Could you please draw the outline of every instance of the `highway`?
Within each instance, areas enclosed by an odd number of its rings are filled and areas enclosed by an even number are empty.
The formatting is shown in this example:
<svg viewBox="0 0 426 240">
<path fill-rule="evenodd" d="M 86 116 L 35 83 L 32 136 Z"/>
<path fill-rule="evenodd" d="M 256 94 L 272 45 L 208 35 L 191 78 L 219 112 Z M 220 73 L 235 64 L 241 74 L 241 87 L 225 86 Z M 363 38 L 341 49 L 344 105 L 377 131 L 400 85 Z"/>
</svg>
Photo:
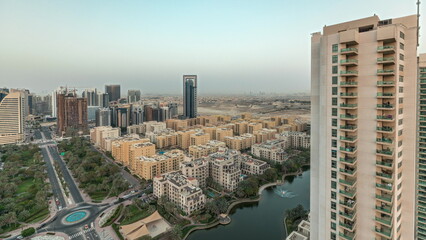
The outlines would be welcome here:
<svg viewBox="0 0 426 240">
<path fill-rule="evenodd" d="M 62 193 L 60 184 L 55 174 L 53 166 L 47 151 L 48 151 L 46 147 L 44 146 L 42 147 L 41 148 L 42 154 L 47 166 L 47 171 L 50 183 L 51 183 L 52 189 L 53 194 L 55 198 L 59 200 L 59 205 L 63 207 L 64 208 L 67 204 Z"/>
<path fill-rule="evenodd" d="M 48 148 L 52 157 L 59 165 L 65 181 L 67 184 L 70 192 L 73 199 L 76 204 L 84 202 L 84 200 L 80 192 L 65 163 L 60 156 L 56 146 L 49 145 Z"/>
</svg>

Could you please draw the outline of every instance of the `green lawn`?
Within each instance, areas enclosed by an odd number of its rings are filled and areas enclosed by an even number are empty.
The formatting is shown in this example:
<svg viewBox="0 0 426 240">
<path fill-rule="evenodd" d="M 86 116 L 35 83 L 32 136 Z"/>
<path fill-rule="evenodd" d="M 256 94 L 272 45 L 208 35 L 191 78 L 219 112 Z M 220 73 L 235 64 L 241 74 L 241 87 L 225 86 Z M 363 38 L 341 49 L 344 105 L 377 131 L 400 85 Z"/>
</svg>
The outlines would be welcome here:
<svg viewBox="0 0 426 240">
<path fill-rule="evenodd" d="M 31 224 L 32 223 L 36 223 L 46 218 L 49 214 L 50 213 L 48 208 L 45 208 L 27 219 L 26 222 Z"/>
<path fill-rule="evenodd" d="M 155 212 L 155 207 L 152 205 L 148 205 L 150 206 L 146 209 L 140 209 L 134 205 L 129 205 L 125 207 L 128 208 L 127 214 L 123 215 L 122 221 L 120 223 L 121 226 L 124 225 L 130 224 L 147 217 L 151 215 L 151 214 Z"/>
<path fill-rule="evenodd" d="M 24 181 L 19 185 L 17 190 L 17 194 L 23 193 L 29 191 L 27 190 L 31 188 L 30 187 L 34 185 L 34 180 L 35 179 L 32 178 L 28 179 Z"/>
</svg>

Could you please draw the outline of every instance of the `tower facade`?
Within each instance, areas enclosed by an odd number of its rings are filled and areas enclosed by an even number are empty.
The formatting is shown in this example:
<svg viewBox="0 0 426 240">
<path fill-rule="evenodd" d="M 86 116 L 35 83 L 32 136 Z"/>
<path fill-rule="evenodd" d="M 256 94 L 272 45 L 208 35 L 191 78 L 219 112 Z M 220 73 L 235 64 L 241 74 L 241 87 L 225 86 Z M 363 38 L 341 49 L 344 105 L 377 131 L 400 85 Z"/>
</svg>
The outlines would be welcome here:
<svg viewBox="0 0 426 240">
<path fill-rule="evenodd" d="M 197 75 L 184 75 L 183 78 L 183 115 L 187 118 L 195 118 L 197 115 Z"/>
<path fill-rule="evenodd" d="M 14 92 L 6 95 L 0 102 L 0 145 L 5 144 L 15 143 L 23 140 L 24 136 L 25 110 L 25 95 L 21 92 Z"/>
</svg>

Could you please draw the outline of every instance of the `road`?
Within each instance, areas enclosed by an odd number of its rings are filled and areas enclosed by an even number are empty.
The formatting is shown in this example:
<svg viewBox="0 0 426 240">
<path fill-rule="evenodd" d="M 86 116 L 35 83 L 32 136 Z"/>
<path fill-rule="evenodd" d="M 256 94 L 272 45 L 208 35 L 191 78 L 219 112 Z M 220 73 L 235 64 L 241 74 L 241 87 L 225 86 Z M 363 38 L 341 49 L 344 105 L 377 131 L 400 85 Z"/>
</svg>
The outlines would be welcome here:
<svg viewBox="0 0 426 240">
<path fill-rule="evenodd" d="M 76 204 L 84 202 L 84 200 L 77 186 L 68 169 L 65 163 L 61 157 L 60 156 L 58 150 L 56 146 L 49 145 L 48 148 L 52 157 L 54 161 L 58 163 L 65 181 L 67 183 L 70 193 Z"/>
<path fill-rule="evenodd" d="M 61 187 L 56 175 L 50 158 L 48 154 L 48 151 L 46 146 L 42 146 L 44 147 L 41 147 L 42 154 L 47 166 L 47 171 L 50 183 L 51 183 L 52 189 L 53 194 L 55 198 L 59 200 L 59 205 L 63 207 L 65 207 L 67 204 L 61 190 Z"/>
</svg>

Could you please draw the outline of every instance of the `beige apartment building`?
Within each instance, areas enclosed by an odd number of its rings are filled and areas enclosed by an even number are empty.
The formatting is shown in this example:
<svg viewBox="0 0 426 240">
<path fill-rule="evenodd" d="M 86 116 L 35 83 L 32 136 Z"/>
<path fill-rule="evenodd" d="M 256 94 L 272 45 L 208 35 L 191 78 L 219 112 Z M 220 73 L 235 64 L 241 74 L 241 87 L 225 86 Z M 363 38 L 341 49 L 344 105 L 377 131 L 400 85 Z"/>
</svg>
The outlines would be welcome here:
<svg viewBox="0 0 426 240">
<path fill-rule="evenodd" d="M 158 198 L 165 196 L 169 201 L 173 203 L 188 215 L 189 215 L 196 211 L 203 209 L 205 205 L 206 201 L 206 197 L 201 189 L 196 178 L 188 177 L 184 175 L 181 172 L 177 171 L 157 176 L 153 179 L 153 191 L 154 195 Z"/>
<path fill-rule="evenodd" d="M 258 160 L 259 159 L 254 159 L 250 156 L 245 154 L 240 156 L 238 160 L 240 164 L 241 173 L 247 175 L 260 175 L 264 173 L 268 168 L 270 168 L 269 164 L 264 161 Z"/>
<path fill-rule="evenodd" d="M 191 144 L 190 137 L 191 139 L 191 135 L 197 133 L 197 131 L 193 130 L 187 130 L 185 131 L 181 131 L 177 132 L 177 145 L 182 149 L 188 149 Z"/>
<path fill-rule="evenodd" d="M 136 158 L 135 163 L 135 169 L 131 169 L 139 176 L 147 180 L 153 179 L 156 176 L 173 171 L 179 170 L 179 166 L 182 161 L 184 161 L 185 157 L 184 152 L 180 150 L 175 149 L 167 152 L 163 154 L 155 155 L 149 157 L 143 156 Z"/>
<path fill-rule="evenodd" d="M 286 160 L 287 160 L 289 156 L 288 155 L 285 151 L 284 149 L 286 149 L 290 147 L 291 146 L 291 142 L 287 140 L 273 140 L 271 141 L 267 141 L 263 143 L 257 144 L 252 145 L 251 149 L 251 153 L 255 156 L 262 159 L 266 159 L 272 161 L 276 163 L 281 163 Z"/>
<path fill-rule="evenodd" d="M 184 161 L 180 163 L 180 170 L 185 176 L 195 178 L 198 180 L 199 186 L 204 187 L 206 186 L 206 180 L 209 175 L 209 164 L 207 159 L 195 159 L 197 160 L 188 161 Z"/>
<path fill-rule="evenodd" d="M 225 137 L 225 142 L 228 148 L 240 151 L 241 150 L 250 148 L 255 142 L 255 136 L 247 133 L 240 136 L 229 137 Z"/>
<path fill-rule="evenodd" d="M 237 188 L 238 184 L 241 180 L 240 176 L 241 176 L 240 164 L 238 160 L 239 152 L 232 150 L 227 150 L 212 154 L 208 157 L 209 161 L 209 175 L 214 181 L 222 186 L 225 191 L 232 192 Z"/>
<path fill-rule="evenodd" d="M 336 239 L 394 239 L 409 240 L 414 239 L 415 219 L 415 207 L 416 119 L 417 71 L 417 16 L 413 15 L 406 17 L 382 20 L 375 16 L 324 27 L 323 32 L 313 33 L 311 39 L 311 108 L 311 184 L 310 188 L 311 240 Z"/>
<path fill-rule="evenodd" d="M 103 148 L 102 147 L 102 142 L 107 138 L 117 138 L 120 136 L 121 132 L 119 128 L 114 128 L 110 126 L 99 126 L 101 127 L 97 127 L 90 129 L 90 139 L 94 146 Z"/>
<path fill-rule="evenodd" d="M 263 128 L 263 124 L 260 122 L 253 122 L 249 124 L 248 125 L 248 133 L 252 134 L 256 131 L 261 130 Z"/>
<path fill-rule="evenodd" d="M 188 122 L 186 120 L 172 119 L 167 119 L 166 122 L 166 127 L 169 128 L 170 128 L 176 131 L 182 131 L 187 129 L 188 127 Z"/>
<path fill-rule="evenodd" d="M 249 122 L 245 121 L 238 121 L 240 122 L 235 122 L 234 134 L 238 135 L 242 135 L 246 133 L 248 133 L 248 128 Z"/>
<path fill-rule="evenodd" d="M 26 117 L 25 94 L 19 91 L 17 92 L 10 93 L 4 97 L 0 103 L 0 145 L 21 142 L 24 138 L 24 133 L 25 115 Z"/>
<path fill-rule="evenodd" d="M 130 145 L 129 154 L 129 159 L 124 160 L 123 162 L 128 162 L 129 164 L 129 168 L 132 170 L 136 169 L 136 159 L 137 159 L 143 156 L 148 157 L 155 155 L 156 151 L 155 145 L 153 143 L 149 142 L 144 142 L 142 143 L 137 143 Z"/>
<path fill-rule="evenodd" d="M 112 146 L 111 153 L 115 161 L 119 162 L 125 166 L 129 166 L 130 162 L 130 149 L 133 144 L 144 143 L 149 142 L 149 139 L 141 139 L 137 137 L 133 136 L 131 137 L 126 137 L 118 138 L 113 141 L 112 142 Z"/>
<path fill-rule="evenodd" d="M 229 128 L 219 128 L 216 130 L 215 137 L 214 139 L 219 141 L 224 142 L 226 137 L 233 137 L 233 130 Z"/>
<path fill-rule="evenodd" d="M 221 149 L 226 148 L 226 144 L 223 142 L 218 141 L 214 140 L 210 140 L 204 145 L 193 145 L 189 147 L 188 152 L 190 157 L 194 159 L 197 159 L 202 157 L 207 156 L 218 151 Z"/>
<path fill-rule="evenodd" d="M 277 130 L 275 129 L 271 129 L 263 128 L 265 129 L 258 130 L 253 133 L 253 134 L 255 137 L 255 142 L 258 143 L 267 142 L 265 141 L 270 140 L 274 139 L 277 132 Z"/>
<path fill-rule="evenodd" d="M 210 141 L 210 135 L 208 133 L 198 132 L 199 133 L 191 134 L 190 137 L 190 146 L 195 145 L 203 145 L 207 144 L 208 141 Z"/>
</svg>

